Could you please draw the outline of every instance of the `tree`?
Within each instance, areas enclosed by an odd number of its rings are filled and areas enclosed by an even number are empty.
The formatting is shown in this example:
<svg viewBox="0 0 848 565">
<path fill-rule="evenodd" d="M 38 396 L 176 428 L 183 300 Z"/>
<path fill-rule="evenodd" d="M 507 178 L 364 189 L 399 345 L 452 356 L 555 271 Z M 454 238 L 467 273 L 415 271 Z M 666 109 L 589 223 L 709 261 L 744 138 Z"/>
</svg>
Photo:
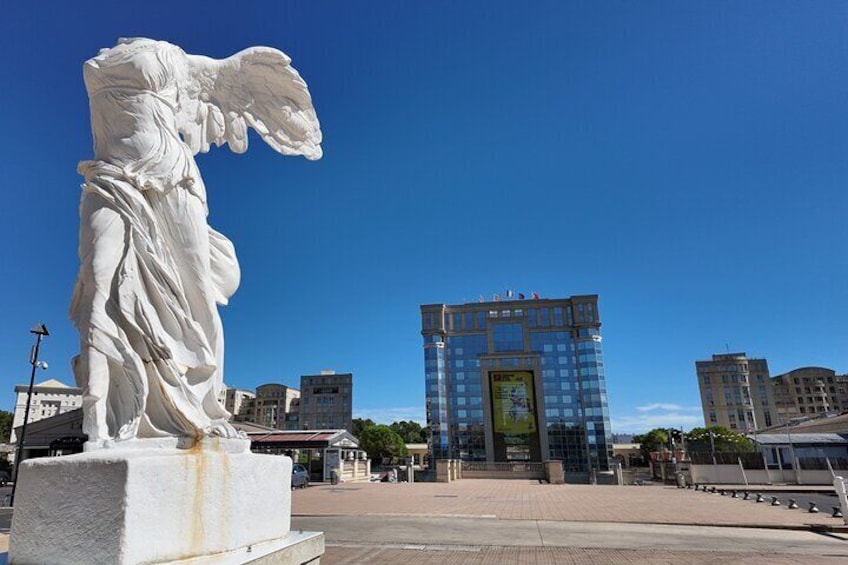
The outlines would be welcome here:
<svg viewBox="0 0 848 565">
<path fill-rule="evenodd" d="M 410 420 L 410 421 L 393 422 L 389 427 L 398 434 L 403 439 L 405 443 L 426 443 L 427 439 L 426 432 L 419 423 Z"/>
<path fill-rule="evenodd" d="M 0 443 L 8 443 L 10 438 L 12 427 L 13 417 L 13 413 L 1 410 L 0 411 Z"/>
<path fill-rule="evenodd" d="M 650 452 L 662 451 L 664 447 L 668 447 L 668 430 L 663 428 L 655 428 L 644 434 L 634 436 L 633 441 L 640 444 L 640 451 L 645 461 L 650 461 Z"/>
<path fill-rule="evenodd" d="M 754 442 L 743 435 L 739 433 L 722 426 L 712 426 L 705 428 L 701 427 L 693 428 L 690 432 L 686 434 L 687 448 L 693 452 L 715 452 L 746 453 L 756 451 L 756 446 Z"/>
<path fill-rule="evenodd" d="M 352 421 L 352 427 L 351 434 L 360 439 L 361 434 L 366 428 L 371 427 L 376 425 L 374 421 L 370 419 L 354 418 Z"/>
<path fill-rule="evenodd" d="M 391 459 L 406 456 L 408 452 L 403 440 L 399 435 L 388 426 L 384 425 L 374 425 L 364 429 L 359 437 L 360 443 L 360 449 L 366 451 L 371 459 L 378 461 L 388 458 Z"/>
</svg>

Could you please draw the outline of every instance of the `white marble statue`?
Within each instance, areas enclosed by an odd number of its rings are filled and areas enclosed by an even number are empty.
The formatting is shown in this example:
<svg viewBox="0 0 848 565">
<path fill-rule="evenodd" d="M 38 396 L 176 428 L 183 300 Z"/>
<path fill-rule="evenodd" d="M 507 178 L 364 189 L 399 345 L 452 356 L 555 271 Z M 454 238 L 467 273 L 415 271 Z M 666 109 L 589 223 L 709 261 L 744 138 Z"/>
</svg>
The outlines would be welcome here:
<svg viewBox="0 0 848 565">
<path fill-rule="evenodd" d="M 84 64 L 84 76 L 89 97 L 95 157 L 79 165 L 85 180 L 80 206 L 80 268 L 70 312 L 81 338 L 81 354 L 74 359 L 74 373 L 83 393 L 84 425 L 88 450 L 145 438 L 176 438 L 184 448 L 207 436 L 238 437 L 217 397 L 222 386 L 223 334 L 217 306 L 225 304 L 239 284 L 240 271 L 231 241 L 207 225 L 207 194 L 193 155 L 226 142 L 235 153 L 247 150 L 247 126 L 254 128 L 277 153 L 321 158 L 321 131 L 306 85 L 283 52 L 263 47 L 249 48 L 221 61 L 189 54 L 169 43 L 142 38 L 123 39 Z"/>
</svg>

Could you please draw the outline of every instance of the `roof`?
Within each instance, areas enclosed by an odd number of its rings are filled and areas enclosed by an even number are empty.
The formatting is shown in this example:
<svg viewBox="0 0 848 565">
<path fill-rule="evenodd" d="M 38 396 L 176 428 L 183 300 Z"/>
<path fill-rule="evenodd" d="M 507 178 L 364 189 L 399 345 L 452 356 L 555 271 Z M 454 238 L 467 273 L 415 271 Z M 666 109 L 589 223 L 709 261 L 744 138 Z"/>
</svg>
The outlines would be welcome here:
<svg viewBox="0 0 848 565">
<path fill-rule="evenodd" d="M 80 388 L 69 386 L 55 379 L 49 379 L 33 385 L 33 391 L 40 392 L 45 392 L 48 390 L 71 395 L 72 394 L 82 394 L 82 389 Z M 27 392 L 30 387 L 26 384 L 20 384 L 15 386 L 15 392 Z"/>
<path fill-rule="evenodd" d="M 848 444 L 848 436 L 842 435 L 835 433 L 793 433 L 789 434 L 781 433 L 748 435 L 759 444 L 763 445 L 814 444 Z"/>
<path fill-rule="evenodd" d="M 74 424 L 79 424 L 80 430 L 83 419 L 83 408 L 76 408 L 49 417 L 38 420 L 28 422 L 27 427 L 27 436 L 34 434 L 41 433 L 46 430 L 56 427 L 66 426 Z M 22 423 L 15 427 L 16 435 L 20 438 L 20 431 L 23 427 Z"/>
<path fill-rule="evenodd" d="M 769 433 L 779 433 L 789 431 L 793 436 L 797 433 L 829 433 L 848 434 L 848 411 L 840 414 L 828 413 L 820 413 L 811 418 L 798 419 L 794 421 L 788 426 L 784 425 L 774 426 L 766 430 Z"/>
<path fill-rule="evenodd" d="M 253 446 L 271 446 L 290 449 L 309 448 L 315 449 L 329 447 L 341 446 L 358 447 L 360 440 L 345 430 L 302 430 L 280 431 L 247 433 Z"/>
<path fill-rule="evenodd" d="M 235 428 L 248 434 L 259 433 L 279 432 L 282 430 L 261 425 L 255 422 L 243 421 L 230 421 L 230 424 Z"/>
<path fill-rule="evenodd" d="M 48 379 L 48 380 L 38 383 L 34 386 L 41 387 L 65 388 L 74 388 L 55 379 Z"/>
<path fill-rule="evenodd" d="M 28 423 L 25 444 L 29 448 L 48 448 L 52 441 L 63 438 L 74 437 L 86 437 L 82 430 L 83 412 L 81 407 L 49 417 Z M 23 425 L 15 427 L 16 437 L 20 438 Z"/>
<path fill-rule="evenodd" d="M 446 307 L 454 309 L 469 306 L 488 307 L 492 306 L 501 307 L 505 305 L 514 306 L 524 305 L 531 308 L 535 305 L 549 304 L 569 301 L 578 302 L 597 301 L 599 294 L 581 294 L 558 298 L 532 298 L 533 292 L 526 292 L 520 293 L 512 289 L 516 298 L 508 298 L 504 295 L 500 295 L 500 300 L 478 300 L 456 304 L 434 303 L 420 305 L 421 310 Z M 517 294 L 524 294 L 525 298 L 518 298 Z"/>
</svg>

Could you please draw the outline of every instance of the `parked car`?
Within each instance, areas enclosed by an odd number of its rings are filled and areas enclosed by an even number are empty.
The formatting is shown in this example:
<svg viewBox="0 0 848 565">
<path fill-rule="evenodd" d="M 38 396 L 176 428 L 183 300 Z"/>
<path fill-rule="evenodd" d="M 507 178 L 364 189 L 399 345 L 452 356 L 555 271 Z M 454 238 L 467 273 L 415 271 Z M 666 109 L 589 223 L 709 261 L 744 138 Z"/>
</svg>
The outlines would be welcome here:
<svg viewBox="0 0 848 565">
<path fill-rule="evenodd" d="M 292 489 L 299 488 L 306 488 L 309 483 L 309 473 L 303 465 L 299 464 L 294 464 L 292 469 L 291 486 Z"/>
<path fill-rule="evenodd" d="M 9 472 L 4 470 L 0 470 L 0 486 L 4 486 L 11 481 L 11 478 Z"/>
</svg>

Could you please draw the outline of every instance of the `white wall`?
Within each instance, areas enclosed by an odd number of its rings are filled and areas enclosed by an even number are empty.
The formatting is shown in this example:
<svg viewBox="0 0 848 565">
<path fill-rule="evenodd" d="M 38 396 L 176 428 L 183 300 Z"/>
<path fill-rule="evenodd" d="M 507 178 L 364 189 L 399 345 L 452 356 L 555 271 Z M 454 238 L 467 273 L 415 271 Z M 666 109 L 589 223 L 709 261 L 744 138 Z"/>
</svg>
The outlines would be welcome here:
<svg viewBox="0 0 848 565">
<path fill-rule="evenodd" d="M 690 466 L 691 482 L 701 484 L 721 484 L 744 485 L 746 477 L 749 484 L 782 484 L 833 485 L 833 477 L 829 470 L 799 470 L 800 481 L 796 483 L 796 478 L 794 470 L 776 470 L 746 469 L 743 477 L 742 471 L 739 465 L 694 465 Z"/>
</svg>

